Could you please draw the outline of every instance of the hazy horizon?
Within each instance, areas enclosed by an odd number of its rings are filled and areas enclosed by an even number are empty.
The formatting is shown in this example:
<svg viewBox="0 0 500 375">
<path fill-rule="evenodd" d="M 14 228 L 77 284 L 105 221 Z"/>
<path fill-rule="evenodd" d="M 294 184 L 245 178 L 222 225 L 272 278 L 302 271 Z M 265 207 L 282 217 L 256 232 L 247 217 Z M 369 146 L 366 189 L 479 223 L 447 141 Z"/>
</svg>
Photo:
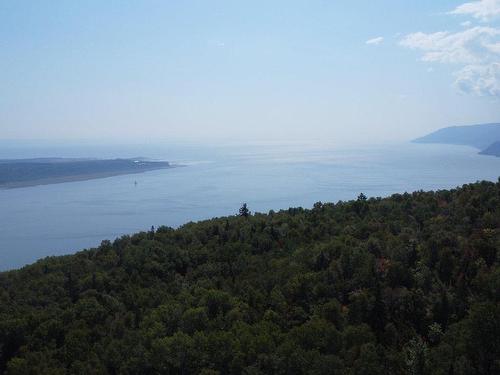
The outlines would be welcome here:
<svg viewBox="0 0 500 375">
<path fill-rule="evenodd" d="M 5 140 L 100 141 L 147 143 L 160 140 L 197 141 L 276 141 L 333 140 L 337 142 L 399 141 L 411 139 L 442 127 L 500 121 L 500 2 L 496 0 L 466 2 L 446 0 L 438 3 L 429 0 L 413 3 L 385 0 L 377 2 L 278 1 L 274 2 L 188 1 L 182 3 L 149 1 L 67 3 L 60 1 L 44 4 L 33 1 L 7 1 L 0 3 L 0 91 L 0 138 Z"/>
</svg>

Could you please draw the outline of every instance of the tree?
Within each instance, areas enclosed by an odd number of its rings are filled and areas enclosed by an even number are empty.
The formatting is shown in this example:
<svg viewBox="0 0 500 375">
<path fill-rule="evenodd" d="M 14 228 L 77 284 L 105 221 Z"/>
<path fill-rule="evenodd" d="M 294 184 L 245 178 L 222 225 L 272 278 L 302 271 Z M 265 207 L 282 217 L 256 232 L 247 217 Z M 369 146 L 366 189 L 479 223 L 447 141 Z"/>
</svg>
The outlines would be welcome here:
<svg viewBox="0 0 500 375">
<path fill-rule="evenodd" d="M 193 373 L 189 370 L 196 365 L 192 355 L 195 349 L 193 339 L 189 336 L 181 332 L 176 332 L 173 336 L 167 337 L 153 341 L 152 346 L 152 358 L 151 362 L 154 369 L 160 373 L 173 373 L 180 374 Z"/>
<path fill-rule="evenodd" d="M 497 374 L 500 369 L 500 364 L 498 360 L 500 357 L 500 323 L 498 318 L 500 315 L 500 305 L 493 302 L 487 302 L 472 306 L 469 316 L 465 322 L 467 342 L 466 343 L 467 353 L 477 369 L 482 374 Z"/>
<path fill-rule="evenodd" d="M 16 271 L 0 272 L 0 374 L 46 375 L 111 374 L 310 374 L 388 375 L 399 374 L 500 374 L 500 256 L 494 254 L 500 243 L 500 185 L 484 182 L 444 192 L 420 192 L 379 199 L 362 197 L 357 201 L 319 204 L 312 210 L 298 208 L 251 216 L 245 203 L 237 215 L 187 224 L 176 229 L 164 227 L 104 243 L 99 247 L 63 257 L 50 257 Z"/>
<path fill-rule="evenodd" d="M 410 340 L 407 344 L 404 349 L 405 358 L 405 362 L 407 367 L 408 373 L 412 375 L 423 375 L 427 373 L 427 364 L 428 350 L 427 345 L 419 336 Z"/>
<path fill-rule="evenodd" d="M 250 212 L 247 206 L 247 203 L 243 203 L 243 204 L 239 210 L 239 216 L 246 217 L 248 217 L 250 214 Z"/>
</svg>

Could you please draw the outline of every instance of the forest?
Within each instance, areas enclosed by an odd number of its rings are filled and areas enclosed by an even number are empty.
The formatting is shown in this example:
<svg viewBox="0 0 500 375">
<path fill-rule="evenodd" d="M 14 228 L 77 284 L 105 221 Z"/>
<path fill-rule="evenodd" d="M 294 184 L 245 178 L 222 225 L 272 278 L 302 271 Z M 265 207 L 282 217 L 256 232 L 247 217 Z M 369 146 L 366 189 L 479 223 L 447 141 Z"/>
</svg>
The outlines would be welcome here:
<svg viewBox="0 0 500 375">
<path fill-rule="evenodd" d="M 381 374 L 500 374 L 500 183 L 482 181 L 450 190 L 396 194 L 386 198 L 368 198 L 361 193 L 356 200 L 333 203 L 317 203 L 310 209 L 297 208 L 254 214 L 245 206 L 233 216 L 186 224 L 179 228 L 162 227 L 104 242 L 98 247 L 67 256 L 49 257 L 21 269 L 0 273 L 0 374 L 17 375 L 114 374 L 314 374 L 376 375 Z"/>
</svg>

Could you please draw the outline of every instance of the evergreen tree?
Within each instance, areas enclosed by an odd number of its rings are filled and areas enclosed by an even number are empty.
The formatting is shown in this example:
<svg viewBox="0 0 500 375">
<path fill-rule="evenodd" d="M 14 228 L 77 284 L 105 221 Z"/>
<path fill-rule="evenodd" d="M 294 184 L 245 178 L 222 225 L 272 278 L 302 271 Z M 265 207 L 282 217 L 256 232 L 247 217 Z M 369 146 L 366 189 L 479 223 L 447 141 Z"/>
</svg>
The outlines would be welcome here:
<svg viewBox="0 0 500 375">
<path fill-rule="evenodd" d="M 246 217 L 248 217 L 250 214 L 250 212 L 247 206 L 247 203 L 243 203 L 239 210 L 239 216 Z"/>
</svg>

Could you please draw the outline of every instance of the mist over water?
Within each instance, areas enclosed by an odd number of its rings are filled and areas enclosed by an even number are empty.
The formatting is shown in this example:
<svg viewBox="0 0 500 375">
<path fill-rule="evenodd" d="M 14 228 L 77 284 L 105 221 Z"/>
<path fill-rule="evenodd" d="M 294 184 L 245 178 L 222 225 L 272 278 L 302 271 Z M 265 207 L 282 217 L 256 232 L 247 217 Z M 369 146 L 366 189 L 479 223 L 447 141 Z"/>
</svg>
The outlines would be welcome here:
<svg viewBox="0 0 500 375">
<path fill-rule="evenodd" d="M 89 157 L 104 158 L 141 156 L 170 161 L 185 166 L 171 169 L 85 181 L 31 187 L 0 191 L 0 269 L 4 270 L 21 266 L 46 256 L 66 254 L 97 245 L 103 240 L 163 225 L 176 227 L 190 221 L 235 214 L 242 202 L 247 202 L 252 211 L 265 212 L 296 206 L 310 207 L 316 201 L 331 202 L 352 199 L 362 192 L 368 196 L 386 196 L 407 191 L 445 189 L 480 180 L 496 181 L 500 173 L 500 158 L 477 155 L 477 150 L 468 147 L 444 145 L 398 144 L 341 147 L 329 145 L 288 143 L 238 146 L 203 146 L 192 144 L 170 144 L 150 146 L 113 146 L 31 145 L 4 147 L 0 150 L 0 158 L 57 157 Z"/>
</svg>

